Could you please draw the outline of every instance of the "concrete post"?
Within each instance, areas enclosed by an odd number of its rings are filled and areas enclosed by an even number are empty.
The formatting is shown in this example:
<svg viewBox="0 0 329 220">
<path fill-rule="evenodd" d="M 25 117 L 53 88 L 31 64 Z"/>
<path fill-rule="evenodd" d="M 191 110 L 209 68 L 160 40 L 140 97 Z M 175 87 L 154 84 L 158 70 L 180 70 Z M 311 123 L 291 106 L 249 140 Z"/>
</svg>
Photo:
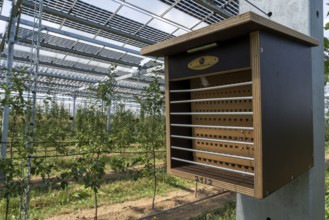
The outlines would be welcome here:
<svg viewBox="0 0 329 220">
<path fill-rule="evenodd" d="M 324 195 L 325 191 L 324 180 L 325 163 L 324 158 L 324 101 L 323 62 L 323 45 L 312 49 L 313 108 L 314 166 L 311 170 L 263 200 L 258 200 L 239 194 L 237 196 L 237 220 L 256 220 L 260 219 L 267 220 L 274 220 L 278 219 L 289 220 L 319 220 L 324 219 L 325 213 L 324 202 Z M 316 38 L 323 42 L 323 0 L 269 0 L 265 1 L 257 0 L 253 0 L 254 4 L 266 11 L 272 11 L 271 20 L 275 21 Z M 251 10 L 264 16 L 245 1 L 240 1 L 240 13 L 246 12 Z"/>
<path fill-rule="evenodd" d="M 7 58 L 7 70 L 6 77 L 5 79 L 7 84 L 11 84 L 12 72 L 13 63 L 14 49 L 15 37 L 16 27 L 17 17 L 13 17 L 12 24 L 11 22 L 11 27 L 9 27 L 10 35 L 10 37 L 8 41 Z M 10 115 L 10 109 L 9 105 L 5 105 L 3 108 L 2 123 L 2 132 L 1 143 L 2 141 L 1 148 L 1 153 L 0 157 L 6 157 L 7 148 L 8 140 L 8 135 Z M 6 100 L 9 100 L 10 96 L 10 94 L 6 94 L 5 97 Z"/>
</svg>

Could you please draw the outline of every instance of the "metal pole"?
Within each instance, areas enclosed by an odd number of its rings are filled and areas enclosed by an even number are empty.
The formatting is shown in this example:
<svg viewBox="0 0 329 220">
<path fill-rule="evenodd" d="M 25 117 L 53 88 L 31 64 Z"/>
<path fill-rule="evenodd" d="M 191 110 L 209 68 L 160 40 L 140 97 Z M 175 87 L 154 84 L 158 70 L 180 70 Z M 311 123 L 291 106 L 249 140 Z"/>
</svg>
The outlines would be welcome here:
<svg viewBox="0 0 329 220">
<path fill-rule="evenodd" d="M 111 105 L 108 105 L 107 108 L 107 133 L 111 132 L 110 131 L 110 119 Z"/>
<path fill-rule="evenodd" d="M 34 21 L 35 25 L 33 29 L 32 47 L 31 52 L 32 53 L 31 64 L 32 81 L 33 85 L 32 86 L 32 106 L 30 122 L 29 142 L 27 147 L 28 153 L 29 151 L 27 165 L 28 170 L 27 175 L 26 197 L 26 201 L 24 212 L 25 213 L 24 218 L 26 220 L 28 219 L 29 204 L 30 196 L 30 185 L 32 156 L 31 149 L 33 149 L 34 130 L 35 124 L 36 107 L 36 103 L 37 97 L 36 98 L 37 86 L 37 81 L 39 69 L 40 45 L 40 37 L 42 20 L 43 6 L 43 0 L 39 0 L 34 3 L 35 8 L 34 9 Z"/>
<path fill-rule="evenodd" d="M 76 95 L 74 95 L 73 98 L 73 103 L 72 118 L 72 132 L 74 132 L 74 125 L 75 119 L 76 105 Z"/>
<path fill-rule="evenodd" d="M 13 62 L 14 50 L 15 37 L 16 27 L 17 17 L 14 17 L 11 24 L 10 31 L 10 37 L 8 41 L 7 70 L 6 76 L 5 80 L 8 85 L 11 83 L 12 73 Z M 3 108 L 2 125 L 2 134 L 1 143 L 2 141 L 1 148 L 1 153 L 0 157 L 4 158 L 6 155 L 8 139 L 9 121 L 10 111 L 10 107 L 7 103 Z M 5 99 L 8 101 L 10 98 L 10 94 L 5 94 Z"/>
<path fill-rule="evenodd" d="M 101 109 L 103 115 L 104 113 L 104 100 L 101 100 Z"/>
</svg>

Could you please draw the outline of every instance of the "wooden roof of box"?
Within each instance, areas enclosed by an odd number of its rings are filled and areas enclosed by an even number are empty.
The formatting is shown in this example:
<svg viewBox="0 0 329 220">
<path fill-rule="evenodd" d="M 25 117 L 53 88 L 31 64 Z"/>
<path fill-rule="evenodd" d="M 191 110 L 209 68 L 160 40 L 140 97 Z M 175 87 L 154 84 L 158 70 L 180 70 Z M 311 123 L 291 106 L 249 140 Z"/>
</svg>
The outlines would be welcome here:
<svg viewBox="0 0 329 220">
<path fill-rule="evenodd" d="M 316 39 L 299 32 L 263 17 L 252 12 L 248 12 L 200 29 L 159 43 L 142 48 L 141 53 L 143 55 L 154 56 L 158 57 L 162 56 L 166 56 L 179 53 L 187 50 L 193 48 L 214 42 L 218 42 L 248 34 L 254 31 L 266 31 L 273 32 L 288 38 L 291 38 L 300 42 L 311 46 L 315 46 L 319 45 L 319 41 Z"/>
</svg>

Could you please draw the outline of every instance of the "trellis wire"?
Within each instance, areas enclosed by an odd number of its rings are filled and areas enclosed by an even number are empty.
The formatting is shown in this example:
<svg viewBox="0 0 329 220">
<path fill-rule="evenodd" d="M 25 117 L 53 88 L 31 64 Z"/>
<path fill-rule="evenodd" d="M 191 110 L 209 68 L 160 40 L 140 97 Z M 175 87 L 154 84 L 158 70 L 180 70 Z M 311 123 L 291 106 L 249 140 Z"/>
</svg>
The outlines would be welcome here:
<svg viewBox="0 0 329 220">
<path fill-rule="evenodd" d="M 81 156 L 91 154 L 96 154 L 99 152 L 88 152 L 84 153 L 71 154 L 55 155 L 50 155 L 36 156 L 32 155 L 24 157 L 15 157 L 11 158 L 12 160 L 23 159 L 28 159 L 28 158 L 32 159 L 49 158 L 55 158 L 66 157 L 77 156 Z M 140 151 L 130 152 L 108 151 L 102 151 L 99 153 L 108 153 L 125 154 L 142 154 L 151 153 L 153 152 L 145 151 Z M 155 153 L 164 153 L 167 151 L 155 151 Z"/>
</svg>

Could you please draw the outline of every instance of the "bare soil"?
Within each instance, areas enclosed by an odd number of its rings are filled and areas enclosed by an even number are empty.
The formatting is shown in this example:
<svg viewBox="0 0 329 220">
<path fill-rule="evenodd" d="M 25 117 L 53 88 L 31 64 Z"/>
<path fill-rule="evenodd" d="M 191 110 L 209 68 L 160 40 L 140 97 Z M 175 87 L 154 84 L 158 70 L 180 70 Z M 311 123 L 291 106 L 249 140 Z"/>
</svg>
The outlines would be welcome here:
<svg viewBox="0 0 329 220">
<path fill-rule="evenodd" d="M 198 189 L 197 197 L 195 197 L 195 191 L 191 188 L 174 191 L 165 196 L 156 196 L 156 210 L 152 210 L 152 198 L 145 198 L 134 201 L 127 201 L 122 203 L 106 206 L 100 206 L 98 210 L 98 220 L 127 220 L 143 218 L 144 219 L 171 220 L 186 220 L 199 215 L 209 210 L 223 207 L 223 205 L 229 201 L 235 201 L 235 193 L 227 192 L 214 197 L 197 202 L 199 200 L 223 192 L 222 190 L 211 186 L 201 185 Z M 48 220 L 94 220 L 94 209 L 85 209 L 83 210 L 77 211 L 70 213 L 64 214 L 49 218 Z M 326 167 L 329 167 L 329 154 L 325 155 Z M 151 215 L 166 210 L 174 208 L 175 209 L 153 216 Z M 183 206 L 184 204 L 188 205 Z"/>
<path fill-rule="evenodd" d="M 159 197 L 157 195 L 156 200 L 155 210 L 152 209 L 152 198 L 145 198 L 134 201 L 127 201 L 122 203 L 106 206 L 100 206 L 98 209 L 98 220 L 126 220 L 142 218 L 143 217 L 176 207 L 174 210 L 164 212 L 155 216 L 150 216 L 144 219 L 171 220 L 171 219 L 186 220 L 194 216 L 197 216 L 205 212 L 205 211 L 223 207 L 224 204 L 235 199 L 235 194 L 233 193 L 225 192 L 221 189 L 209 186 L 203 185 L 198 187 L 198 192 L 196 198 L 194 189 L 182 189 L 172 192 L 165 196 Z M 48 219 L 49 220 L 90 220 L 94 219 L 94 209 L 85 209 L 82 210 L 56 216 Z M 204 199 L 212 195 L 217 195 L 208 199 Z M 189 205 L 182 206 L 182 205 L 187 204 Z"/>
</svg>

